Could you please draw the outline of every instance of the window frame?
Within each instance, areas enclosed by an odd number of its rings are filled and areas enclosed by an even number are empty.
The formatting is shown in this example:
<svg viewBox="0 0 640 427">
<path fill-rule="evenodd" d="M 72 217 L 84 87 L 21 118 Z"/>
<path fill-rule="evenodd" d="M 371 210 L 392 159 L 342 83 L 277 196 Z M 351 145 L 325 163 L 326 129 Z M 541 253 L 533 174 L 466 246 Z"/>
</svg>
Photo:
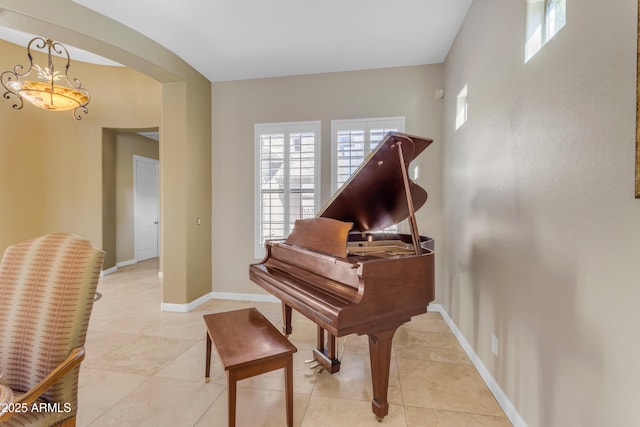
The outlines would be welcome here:
<svg viewBox="0 0 640 427">
<path fill-rule="evenodd" d="M 564 20 L 561 26 L 554 25 L 554 31 L 551 35 L 549 26 L 551 19 L 551 6 L 556 6 L 557 0 L 525 0 L 525 37 L 524 62 L 526 63 L 532 58 L 554 37 L 566 26 L 566 0 L 560 0 L 565 11 Z M 554 21 L 557 16 L 553 16 Z"/>
<path fill-rule="evenodd" d="M 321 193 L 321 121 L 302 121 L 298 122 L 261 123 L 254 124 L 254 253 L 255 259 L 261 259 L 265 256 L 264 242 L 269 239 L 263 238 L 263 213 L 262 196 L 264 192 L 261 183 L 261 165 L 262 161 L 261 138 L 264 135 L 283 134 L 286 147 L 293 133 L 314 133 L 314 169 L 313 173 L 314 179 L 313 197 L 314 203 L 314 215 L 320 207 Z M 294 225 L 287 211 L 291 194 L 293 194 L 288 187 L 290 183 L 290 166 L 287 162 L 289 150 L 285 150 L 284 158 L 285 176 L 283 192 L 284 196 L 284 232 L 282 238 L 286 238 Z"/>
<path fill-rule="evenodd" d="M 456 105 L 455 126 L 456 131 L 467 121 L 468 117 L 468 86 L 466 83 L 458 94 L 456 98 Z"/>
<path fill-rule="evenodd" d="M 557 0 L 545 0 L 544 5 L 544 21 L 543 42 L 543 46 L 557 34 L 566 24 L 566 0 L 560 0 L 564 2 L 565 14 L 565 19 L 561 26 L 557 28 L 557 23 L 555 22 L 557 15 L 553 15 L 554 27 L 552 30 L 550 27 L 552 15 L 552 7 L 557 7 Z"/>
</svg>

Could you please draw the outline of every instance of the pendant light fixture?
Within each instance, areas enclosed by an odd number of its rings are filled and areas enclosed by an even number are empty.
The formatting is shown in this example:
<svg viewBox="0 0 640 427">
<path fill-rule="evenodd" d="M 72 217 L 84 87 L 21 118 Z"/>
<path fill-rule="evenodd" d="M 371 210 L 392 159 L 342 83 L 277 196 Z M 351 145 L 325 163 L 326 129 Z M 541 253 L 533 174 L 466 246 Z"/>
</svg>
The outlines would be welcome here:
<svg viewBox="0 0 640 427">
<path fill-rule="evenodd" d="M 52 111 L 62 111 L 73 110 L 73 115 L 77 120 L 81 119 L 80 112 L 88 114 L 87 106 L 90 101 L 90 93 L 82 85 L 79 79 L 75 78 L 71 79 L 68 74 L 70 66 L 70 56 L 65 46 L 58 42 L 40 37 L 35 37 L 27 44 L 27 53 L 29 64 L 27 68 L 20 64 L 15 66 L 13 70 L 3 72 L 0 76 L 1 84 L 7 91 L 2 95 L 6 99 L 16 98 L 16 102 L 13 106 L 14 109 L 23 109 L 24 100 L 40 108 Z M 47 63 L 44 67 L 34 63 L 32 52 L 32 47 L 47 52 Z M 53 53 L 60 55 L 62 59 L 55 59 L 58 62 L 66 60 L 63 70 L 56 69 Z"/>
</svg>

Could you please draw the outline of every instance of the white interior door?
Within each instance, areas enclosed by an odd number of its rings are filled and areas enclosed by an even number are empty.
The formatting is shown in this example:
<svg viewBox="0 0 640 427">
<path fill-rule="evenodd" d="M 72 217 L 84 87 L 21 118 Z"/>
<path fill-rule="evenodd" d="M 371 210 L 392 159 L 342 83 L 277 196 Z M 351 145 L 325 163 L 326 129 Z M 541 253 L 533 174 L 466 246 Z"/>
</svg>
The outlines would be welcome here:
<svg viewBox="0 0 640 427">
<path fill-rule="evenodd" d="M 134 209 L 135 247 L 136 261 L 140 261 L 151 258 L 158 257 L 159 253 L 159 161 L 154 159 L 147 158 L 139 156 L 134 156 Z"/>
</svg>

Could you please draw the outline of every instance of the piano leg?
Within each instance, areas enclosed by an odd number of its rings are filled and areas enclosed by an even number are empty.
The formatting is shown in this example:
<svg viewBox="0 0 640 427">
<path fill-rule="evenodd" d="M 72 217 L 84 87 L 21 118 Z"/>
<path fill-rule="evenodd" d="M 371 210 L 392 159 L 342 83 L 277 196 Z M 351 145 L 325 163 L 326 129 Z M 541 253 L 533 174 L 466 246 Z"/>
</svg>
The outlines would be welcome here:
<svg viewBox="0 0 640 427">
<path fill-rule="evenodd" d="M 328 334 L 328 346 L 325 346 L 324 338 L 325 336 L 325 331 L 322 327 L 318 326 L 317 333 L 317 348 L 313 350 L 314 359 L 328 371 L 332 374 L 338 372 L 340 369 L 340 362 L 336 356 L 336 338 L 333 334 Z"/>
<path fill-rule="evenodd" d="M 325 330 L 319 326 L 317 326 L 317 349 L 323 353 L 325 353 Z"/>
<path fill-rule="evenodd" d="M 282 302 L 283 320 L 283 334 L 287 336 L 288 337 L 292 332 L 292 327 L 291 323 L 292 317 L 292 308 L 289 306 L 285 304 L 287 303 Z"/>
<path fill-rule="evenodd" d="M 330 359 L 335 360 L 337 360 L 337 353 L 336 338 L 333 334 L 328 334 L 328 344 L 327 353 Z"/>
<path fill-rule="evenodd" d="M 397 328 L 368 334 L 369 338 L 369 348 L 372 379 L 373 396 L 372 405 L 372 410 L 375 415 L 377 420 L 380 421 L 388 414 L 388 403 L 387 399 L 392 342 L 393 336 Z"/>
</svg>

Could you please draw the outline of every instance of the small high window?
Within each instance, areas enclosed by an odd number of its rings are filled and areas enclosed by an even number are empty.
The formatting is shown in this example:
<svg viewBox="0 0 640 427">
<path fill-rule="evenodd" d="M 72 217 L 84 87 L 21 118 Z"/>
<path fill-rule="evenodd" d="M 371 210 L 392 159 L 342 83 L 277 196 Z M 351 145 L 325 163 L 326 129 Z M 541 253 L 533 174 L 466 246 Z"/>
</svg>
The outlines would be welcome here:
<svg viewBox="0 0 640 427">
<path fill-rule="evenodd" d="M 563 28 L 566 22 L 566 0 L 526 0 L 526 32 L 525 63 L 532 57 L 552 38 Z"/>
<path fill-rule="evenodd" d="M 458 95 L 456 101 L 456 130 L 467 120 L 467 112 L 468 108 L 467 99 L 467 85 L 465 85 Z"/>
</svg>

